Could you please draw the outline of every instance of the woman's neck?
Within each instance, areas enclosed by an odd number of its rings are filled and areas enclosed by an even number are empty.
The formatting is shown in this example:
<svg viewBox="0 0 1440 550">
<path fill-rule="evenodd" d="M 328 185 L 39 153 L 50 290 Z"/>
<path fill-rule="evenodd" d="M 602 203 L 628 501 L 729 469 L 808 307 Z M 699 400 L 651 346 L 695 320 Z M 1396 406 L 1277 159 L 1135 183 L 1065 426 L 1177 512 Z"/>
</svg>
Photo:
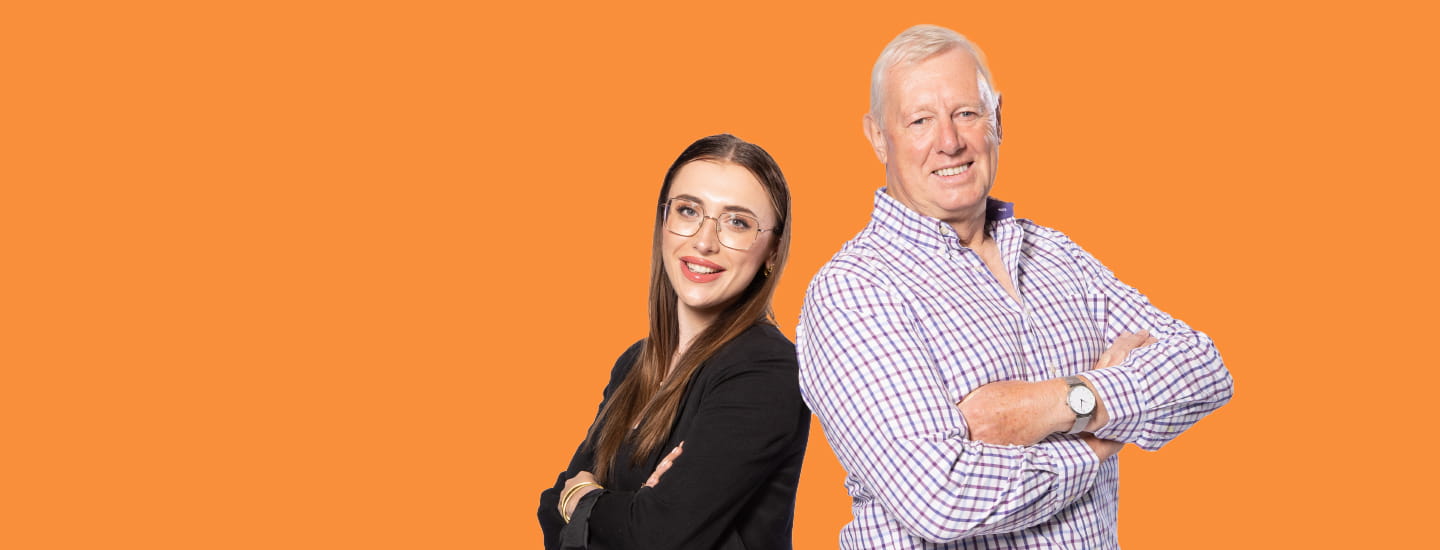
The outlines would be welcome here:
<svg viewBox="0 0 1440 550">
<path fill-rule="evenodd" d="M 671 370 L 675 365 L 676 360 L 684 354 L 697 336 L 712 324 L 719 315 L 718 311 L 713 312 L 705 311 L 700 311 L 681 305 L 677 309 L 678 332 L 678 343 L 675 354 L 670 364 Z"/>
</svg>

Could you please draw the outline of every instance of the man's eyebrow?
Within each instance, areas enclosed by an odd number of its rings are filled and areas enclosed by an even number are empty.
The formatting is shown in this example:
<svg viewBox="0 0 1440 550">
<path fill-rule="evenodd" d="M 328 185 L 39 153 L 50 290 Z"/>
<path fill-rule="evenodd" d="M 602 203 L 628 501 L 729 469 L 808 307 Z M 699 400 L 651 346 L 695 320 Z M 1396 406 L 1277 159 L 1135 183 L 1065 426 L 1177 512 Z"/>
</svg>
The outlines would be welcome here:
<svg viewBox="0 0 1440 550">
<path fill-rule="evenodd" d="M 912 116 L 923 112 L 927 113 L 942 112 L 946 110 L 945 108 L 936 106 L 928 103 L 923 104 L 909 105 L 902 105 L 899 111 L 907 116 Z M 978 110 L 983 110 L 986 106 L 982 99 L 960 101 L 951 106 L 950 110 L 966 108 Z"/>
</svg>

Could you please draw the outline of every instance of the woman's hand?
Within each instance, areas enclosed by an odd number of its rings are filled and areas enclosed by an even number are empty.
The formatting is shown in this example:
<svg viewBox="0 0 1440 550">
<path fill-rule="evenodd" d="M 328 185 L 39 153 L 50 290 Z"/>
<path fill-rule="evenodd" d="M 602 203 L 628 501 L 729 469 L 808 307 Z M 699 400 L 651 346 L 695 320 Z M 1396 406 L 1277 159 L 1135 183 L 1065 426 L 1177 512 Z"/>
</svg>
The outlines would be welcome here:
<svg viewBox="0 0 1440 550">
<path fill-rule="evenodd" d="M 563 518 L 569 518 L 573 512 L 581 497 L 592 491 L 601 489 L 595 477 L 591 472 L 585 471 L 580 471 L 573 477 L 566 481 L 561 491 L 561 495 L 569 494 L 572 488 L 582 483 L 589 483 L 593 484 L 579 488 L 568 500 L 563 500 L 559 503 L 561 507 L 560 511 Z"/>
<path fill-rule="evenodd" d="M 645 487 L 653 487 L 658 484 L 663 474 L 670 469 L 675 459 L 681 455 L 683 451 L 683 440 L 680 444 L 662 459 L 655 470 L 643 485 Z"/>
</svg>

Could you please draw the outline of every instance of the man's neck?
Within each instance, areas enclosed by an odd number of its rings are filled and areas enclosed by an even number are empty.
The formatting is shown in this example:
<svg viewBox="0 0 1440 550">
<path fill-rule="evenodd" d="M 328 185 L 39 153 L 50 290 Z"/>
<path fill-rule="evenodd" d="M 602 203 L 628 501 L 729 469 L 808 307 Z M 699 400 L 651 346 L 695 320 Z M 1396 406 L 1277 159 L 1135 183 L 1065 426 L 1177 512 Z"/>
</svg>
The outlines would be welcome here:
<svg viewBox="0 0 1440 550">
<path fill-rule="evenodd" d="M 985 230 L 988 210 L 988 198 L 979 205 L 977 210 L 962 218 L 946 220 L 955 232 L 960 244 L 965 247 L 974 249 L 984 243 L 986 236 Z"/>
</svg>

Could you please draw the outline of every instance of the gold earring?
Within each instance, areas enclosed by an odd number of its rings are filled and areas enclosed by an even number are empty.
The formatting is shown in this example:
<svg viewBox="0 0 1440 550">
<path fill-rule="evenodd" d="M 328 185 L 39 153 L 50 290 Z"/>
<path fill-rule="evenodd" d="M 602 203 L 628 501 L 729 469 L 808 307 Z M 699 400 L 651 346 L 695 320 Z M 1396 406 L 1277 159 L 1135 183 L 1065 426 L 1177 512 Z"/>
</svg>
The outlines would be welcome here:
<svg viewBox="0 0 1440 550">
<path fill-rule="evenodd" d="M 767 278 L 771 276 L 773 269 L 772 265 L 767 264 L 764 269 L 764 273 Z"/>
</svg>

